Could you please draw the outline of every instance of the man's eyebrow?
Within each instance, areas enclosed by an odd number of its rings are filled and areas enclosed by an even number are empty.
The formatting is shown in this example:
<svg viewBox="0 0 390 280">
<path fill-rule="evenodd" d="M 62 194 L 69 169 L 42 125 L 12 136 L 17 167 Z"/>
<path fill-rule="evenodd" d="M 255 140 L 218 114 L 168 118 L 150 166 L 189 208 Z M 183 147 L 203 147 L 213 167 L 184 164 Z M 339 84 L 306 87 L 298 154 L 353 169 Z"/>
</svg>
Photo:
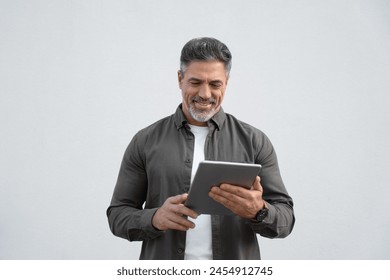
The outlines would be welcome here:
<svg viewBox="0 0 390 280">
<path fill-rule="evenodd" d="M 189 81 L 193 81 L 202 82 L 203 80 L 198 78 L 192 77 L 191 77 L 187 80 Z"/>
<path fill-rule="evenodd" d="M 205 82 L 203 81 L 205 80 L 194 77 L 190 77 L 188 80 L 188 81 L 193 82 Z M 223 81 L 219 79 L 214 79 L 216 80 L 210 80 L 209 83 L 223 83 Z"/>
<path fill-rule="evenodd" d="M 223 81 L 219 79 L 214 79 L 216 80 L 211 80 L 210 83 L 223 83 Z"/>
</svg>

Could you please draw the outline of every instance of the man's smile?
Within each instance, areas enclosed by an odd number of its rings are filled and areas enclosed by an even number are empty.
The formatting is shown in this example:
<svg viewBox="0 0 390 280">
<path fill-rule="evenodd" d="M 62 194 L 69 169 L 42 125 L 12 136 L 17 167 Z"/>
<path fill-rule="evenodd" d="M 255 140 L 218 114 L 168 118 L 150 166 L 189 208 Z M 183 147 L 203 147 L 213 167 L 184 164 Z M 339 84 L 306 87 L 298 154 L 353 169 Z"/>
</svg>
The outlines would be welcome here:
<svg viewBox="0 0 390 280">
<path fill-rule="evenodd" d="M 196 97 L 192 98 L 193 105 L 194 104 L 196 105 L 194 106 L 200 109 L 207 109 L 216 104 L 216 102 L 214 98 L 204 99 L 200 97 Z"/>
</svg>

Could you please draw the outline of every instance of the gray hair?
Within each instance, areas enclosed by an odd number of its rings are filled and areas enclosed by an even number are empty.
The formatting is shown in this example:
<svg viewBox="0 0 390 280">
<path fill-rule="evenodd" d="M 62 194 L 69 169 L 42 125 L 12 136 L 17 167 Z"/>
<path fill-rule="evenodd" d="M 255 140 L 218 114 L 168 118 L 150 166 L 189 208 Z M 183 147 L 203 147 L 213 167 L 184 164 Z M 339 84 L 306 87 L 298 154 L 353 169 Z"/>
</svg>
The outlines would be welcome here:
<svg viewBox="0 0 390 280">
<path fill-rule="evenodd" d="M 196 38 L 191 40 L 185 44 L 181 52 L 180 63 L 180 70 L 183 77 L 189 64 L 194 61 L 218 61 L 224 63 L 225 68 L 227 76 L 229 76 L 232 64 L 232 56 L 229 50 L 225 44 L 214 38 L 206 37 L 202 37 L 200 38 Z"/>
</svg>

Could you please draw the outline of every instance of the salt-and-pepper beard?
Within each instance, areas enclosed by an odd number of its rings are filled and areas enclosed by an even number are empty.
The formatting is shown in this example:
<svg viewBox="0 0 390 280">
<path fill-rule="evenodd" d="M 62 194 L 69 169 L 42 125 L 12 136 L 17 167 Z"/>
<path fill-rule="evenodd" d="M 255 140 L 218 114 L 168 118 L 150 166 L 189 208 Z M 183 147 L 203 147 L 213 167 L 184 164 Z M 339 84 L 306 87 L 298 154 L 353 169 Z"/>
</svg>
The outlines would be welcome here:
<svg viewBox="0 0 390 280">
<path fill-rule="evenodd" d="M 210 98 L 206 100 L 198 96 L 191 99 L 192 102 L 190 103 L 188 111 L 193 119 L 199 122 L 206 122 L 214 116 L 218 111 L 214 107 L 209 110 L 204 110 L 196 109 L 193 103 L 192 104 L 193 101 L 198 102 L 205 102 L 205 101 L 215 105 L 216 104 L 216 100 L 214 98 Z"/>
</svg>

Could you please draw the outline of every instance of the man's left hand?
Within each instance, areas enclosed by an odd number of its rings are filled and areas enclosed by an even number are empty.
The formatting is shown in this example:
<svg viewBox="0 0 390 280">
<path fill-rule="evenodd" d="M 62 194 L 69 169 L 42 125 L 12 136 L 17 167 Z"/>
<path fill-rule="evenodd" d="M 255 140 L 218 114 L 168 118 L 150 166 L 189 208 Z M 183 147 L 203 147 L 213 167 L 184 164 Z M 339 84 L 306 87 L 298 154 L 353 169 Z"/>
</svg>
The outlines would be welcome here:
<svg viewBox="0 0 390 280">
<path fill-rule="evenodd" d="M 215 186 L 212 187 L 208 195 L 215 200 L 223 205 L 237 215 L 241 217 L 250 219 L 254 218 L 259 211 L 265 207 L 265 203 L 263 199 L 262 200 L 263 189 L 260 183 L 260 178 L 258 175 L 253 185 L 249 190 L 243 187 L 227 184 L 221 184 L 219 187 Z"/>
</svg>

